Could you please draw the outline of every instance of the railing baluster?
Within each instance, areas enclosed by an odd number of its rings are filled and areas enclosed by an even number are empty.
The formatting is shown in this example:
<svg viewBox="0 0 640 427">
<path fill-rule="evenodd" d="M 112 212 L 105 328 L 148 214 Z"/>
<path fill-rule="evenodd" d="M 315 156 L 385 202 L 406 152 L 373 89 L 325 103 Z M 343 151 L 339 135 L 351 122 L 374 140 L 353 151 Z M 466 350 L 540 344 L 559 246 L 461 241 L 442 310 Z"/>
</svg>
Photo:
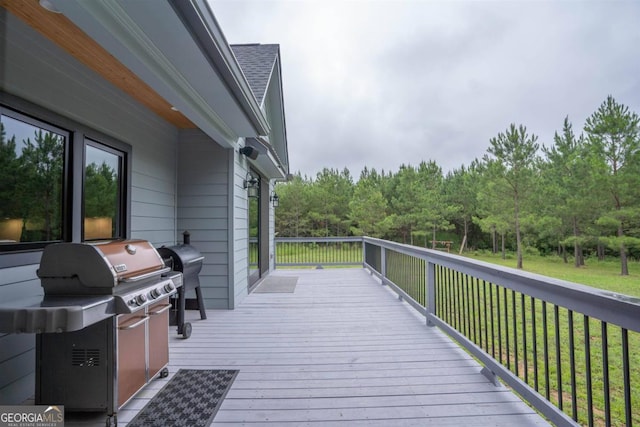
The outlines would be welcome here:
<svg viewBox="0 0 640 427">
<path fill-rule="evenodd" d="M 460 306 L 461 326 L 460 324 L 462 334 L 468 337 L 467 328 L 467 313 L 466 304 L 467 302 L 465 297 L 464 278 L 463 274 L 457 271 L 457 279 L 459 294 Z"/>
<path fill-rule="evenodd" d="M 588 426 L 593 427 L 594 423 L 593 404 L 592 376 L 591 365 L 591 351 L 590 340 L 591 340 L 589 328 L 589 316 L 584 315 L 584 330 L 585 352 L 585 365 L 587 400 L 588 422 Z"/>
<path fill-rule="evenodd" d="M 607 427 L 611 426 L 611 416 L 610 397 L 609 374 L 608 342 L 607 326 L 606 322 L 601 321 L 602 357 L 603 381 L 604 413 L 605 411 L 605 424 Z"/>
<path fill-rule="evenodd" d="M 487 281 L 483 280 L 483 299 L 484 305 L 484 330 L 485 352 L 489 353 L 488 328 L 488 312 L 487 308 L 488 305 L 486 287 L 486 282 Z M 492 339 L 493 341 L 493 337 L 492 335 Z"/>
<path fill-rule="evenodd" d="M 418 287 L 419 293 L 421 300 L 422 304 L 426 306 L 427 302 L 426 300 L 427 292 L 427 277 L 426 262 L 420 259 L 419 263 L 418 278 L 419 276 Z"/>
<path fill-rule="evenodd" d="M 473 314 L 474 312 L 473 321 L 473 338 L 476 344 L 480 347 L 482 347 L 482 334 L 478 334 L 478 328 L 480 324 L 480 287 L 478 284 L 478 278 L 473 277 L 471 281 L 472 285 L 472 292 L 475 288 L 476 294 L 473 300 Z"/>
<path fill-rule="evenodd" d="M 455 297 L 453 291 L 454 290 L 453 283 L 451 280 L 451 270 L 445 267 L 445 275 L 447 279 L 447 286 L 449 289 L 447 293 L 449 298 L 449 318 L 448 323 L 451 325 L 455 325 L 456 318 L 454 309 Z"/>
<path fill-rule="evenodd" d="M 527 385 L 529 380 L 528 369 L 528 364 L 527 341 L 527 327 L 526 316 L 525 297 L 524 293 L 521 293 L 521 320 L 523 335 L 523 358 L 524 380 Z M 534 330 L 531 334 L 535 334 Z"/>
<path fill-rule="evenodd" d="M 632 426 L 632 411 L 631 388 L 629 351 L 628 330 L 625 328 L 621 328 L 622 359 L 623 367 L 624 394 L 625 408 L 625 423 L 628 427 Z"/>
<path fill-rule="evenodd" d="M 434 267 L 435 280 L 434 283 L 436 287 L 436 297 L 437 295 L 436 303 L 437 305 L 435 314 L 440 318 L 444 319 L 445 312 L 444 308 L 443 299 L 443 290 L 441 276 L 441 266 L 436 264 Z"/>
<path fill-rule="evenodd" d="M 515 375 L 519 377 L 519 366 L 518 347 L 517 326 L 516 303 L 516 298 L 515 291 L 511 290 L 512 306 L 512 320 L 513 332 L 514 354 L 514 359 Z"/>
<path fill-rule="evenodd" d="M 544 358 L 545 380 L 545 396 L 548 401 L 550 397 L 550 383 L 549 360 L 548 337 L 548 333 L 547 308 L 546 301 L 542 300 L 542 304 L 543 334 L 543 352 Z"/>
<path fill-rule="evenodd" d="M 500 304 L 500 289 L 496 284 L 496 306 L 497 310 L 498 334 L 498 344 L 499 360 L 501 364 L 503 360 L 502 341 L 501 313 Z"/>
<path fill-rule="evenodd" d="M 559 320 L 559 306 L 554 304 L 554 312 L 555 334 L 556 358 L 557 389 L 558 395 L 558 408 L 562 410 L 563 408 L 563 401 L 562 378 L 561 351 L 560 333 Z"/>
<path fill-rule="evenodd" d="M 460 308 L 460 287 L 458 283 L 458 275 L 461 274 L 456 271 L 452 271 L 454 279 L 453 281 L 454 285 L 454 290 L 456 297 L 455 311 L 456 321 L 456 328 L 458 331 L 462 331 L 462 316 L 459 314 L 463 311 Z"/>
<path fill-rule="evenodd" d="M 536 305 L 534 297 L 530 297 L 531 305 L 532 325 L 533 337 L 532 335 L 533 352 L 534 374 L 534 389 L 539 392 L 538 360 L 537 343 L 536 313 L 535 308 Z"/>
<path fill-rule="evenodd" d="M 492 356 L 495 360 L 496 357 L 495 352 L 495 346 L 494 325 L 494 316 L 493 295 L 493 284 L 489 283 L 490 302 L 491 324 L 491 340 L 492 352 Z"/>
<path fill-rule="evenodd" d="M 573 318 L 573 311 L 568 309 L 569 340 L 570 363 L 571 379 L 571 387 L 572 409 L 572 417 L 576 422 L 578 419 L 577 396 L 576 374 L 575 355 L 574 323 Z"/>
<path fill-rule="evenodd" d="M 509 370 L 511 369 L 510 343 L 509 328 L 508 313 L 507 290 L 505 286 L 503 289 L 504 313 L 504 321 L 506 345 L 506 363 Z"/>
<path fill-rule="evenodd" d="M 464 308 L 465 318 L 465 336 L 469 339 L 471 334 L 470 303 L 468 283 L 468 275 L 464 274 L 462 277 L 464 285 L 463 290 L 463 301 L 465 309 Z"/>
</svg>

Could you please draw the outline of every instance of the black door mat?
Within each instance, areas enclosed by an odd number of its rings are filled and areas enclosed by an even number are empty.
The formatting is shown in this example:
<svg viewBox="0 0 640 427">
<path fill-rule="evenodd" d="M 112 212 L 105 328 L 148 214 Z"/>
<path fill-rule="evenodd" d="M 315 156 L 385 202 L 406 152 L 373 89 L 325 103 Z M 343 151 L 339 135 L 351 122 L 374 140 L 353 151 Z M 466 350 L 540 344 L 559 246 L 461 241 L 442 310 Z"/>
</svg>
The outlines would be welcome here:
<svg viewBox="0 0 640 427">
<path fill-rule="evenodd" d="M 253 292 L 256 293 L 294 293 L 298 279 L 298 276 L 268 276 L 263 280 Z"/>
<path fill-rule="evenodd" d="M 163 427 L 170 426 L 203 427 L 210 425 L 222 402 L 239 371 L 235 370 L 196 370 L 180 369 L 170 380 L 126 426 L 131 427 Z"/>
</svg>

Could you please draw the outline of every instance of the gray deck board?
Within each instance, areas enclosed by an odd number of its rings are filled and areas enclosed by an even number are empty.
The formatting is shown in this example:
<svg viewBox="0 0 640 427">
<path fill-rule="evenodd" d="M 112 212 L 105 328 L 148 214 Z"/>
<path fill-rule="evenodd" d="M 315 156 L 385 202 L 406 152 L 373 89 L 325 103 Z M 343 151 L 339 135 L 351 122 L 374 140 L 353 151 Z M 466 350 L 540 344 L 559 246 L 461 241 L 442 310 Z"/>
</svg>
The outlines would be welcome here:
<svg viewBox="0 0 640 427">
<path fill-rule="evenodd" d="M 343 426 L 488 425 L 546 425 L 545 421 L 507 388 L 493 386 L 480 373 L 480 366 L 438 329 L 427 327 L 423 318 L 362 269 L 280 270 L 272 274 L 299 277 L 295 292 L 251 294 L 235 311 L 210 311 L 208 321 L 192 321 L 193 333 L 190 339 L 173 342 L 171 348 L 171 368 L 232 368 L 240 372 L 214 420 L 213 426 L 339 425 Z"/>
<path fill-rule="evenodd" d="M 200 321 L 197 312 L 187 312 L 194 329 L 191 338 L 184 340 L 177 336 L 173 326 L 170 341 L 170 378 L 179 368 L 202 369 L 240 369 L 239 373 L 214 420 L 213 426 L 389 426 L 536 426 L 548 424 L 506 387 L 495 387 L 480 374 L 481 366 L 437 328 L 426 327 L 424 318 L 361 269 L 327 269 L 323 270 L 279 270 L 272 274 L 299 277 L 294 293 L 256 293 L 249 295 L 239 307 L 231 311 L 208 311 L 208 320 Z M 152 382 L 119 412 L 119 425 L 125 425 L 168 380 L 160 379 Z"/>
</svg>

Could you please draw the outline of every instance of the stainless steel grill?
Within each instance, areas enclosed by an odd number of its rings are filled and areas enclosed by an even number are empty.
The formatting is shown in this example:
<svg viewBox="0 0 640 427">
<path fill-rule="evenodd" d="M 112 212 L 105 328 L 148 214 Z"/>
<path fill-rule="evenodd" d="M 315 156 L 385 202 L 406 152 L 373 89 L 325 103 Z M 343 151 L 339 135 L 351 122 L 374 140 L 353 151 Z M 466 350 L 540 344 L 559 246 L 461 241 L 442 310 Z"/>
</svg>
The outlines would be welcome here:
<svg viewBox="0 0 640 427">
<path fill-rule="evenodd" d="M 44 290 L 44 297 L 35 297 L 0 304 L 0 332 L 21 333 L 36 333 L 36 404 L 64 404 L 65 410 L 86 411 L 106 411 L 109 425 L 114 418 L 117 425 L 117 411 L 153 378 L 167 375 L 168 354 L 169 298 L 182 284 L 182 274 L 166 267 L 157 250 L 146 240 L 119 240 L 96 244 L 62 243 L 49 245 L 44 249 L 37 274 Z"/>
</svg>

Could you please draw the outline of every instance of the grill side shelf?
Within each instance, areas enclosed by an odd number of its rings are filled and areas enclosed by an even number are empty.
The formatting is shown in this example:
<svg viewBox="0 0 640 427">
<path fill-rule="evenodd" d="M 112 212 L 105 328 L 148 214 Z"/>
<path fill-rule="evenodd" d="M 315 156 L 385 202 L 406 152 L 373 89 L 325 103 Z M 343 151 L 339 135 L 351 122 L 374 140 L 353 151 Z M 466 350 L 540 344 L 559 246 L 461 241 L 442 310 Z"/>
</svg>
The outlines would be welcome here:
<svg viewBox="0 0 640 427">
<path fill-rule="evenodd" d="M 0 304 L 0 332 L 7 333 L 56 333 L 76 331 L 103 320 L 114 315 L 114 298 L 110 296 L 84 297 L 50 297 L 44 296 L 11 301 Z"/>
</svg>

